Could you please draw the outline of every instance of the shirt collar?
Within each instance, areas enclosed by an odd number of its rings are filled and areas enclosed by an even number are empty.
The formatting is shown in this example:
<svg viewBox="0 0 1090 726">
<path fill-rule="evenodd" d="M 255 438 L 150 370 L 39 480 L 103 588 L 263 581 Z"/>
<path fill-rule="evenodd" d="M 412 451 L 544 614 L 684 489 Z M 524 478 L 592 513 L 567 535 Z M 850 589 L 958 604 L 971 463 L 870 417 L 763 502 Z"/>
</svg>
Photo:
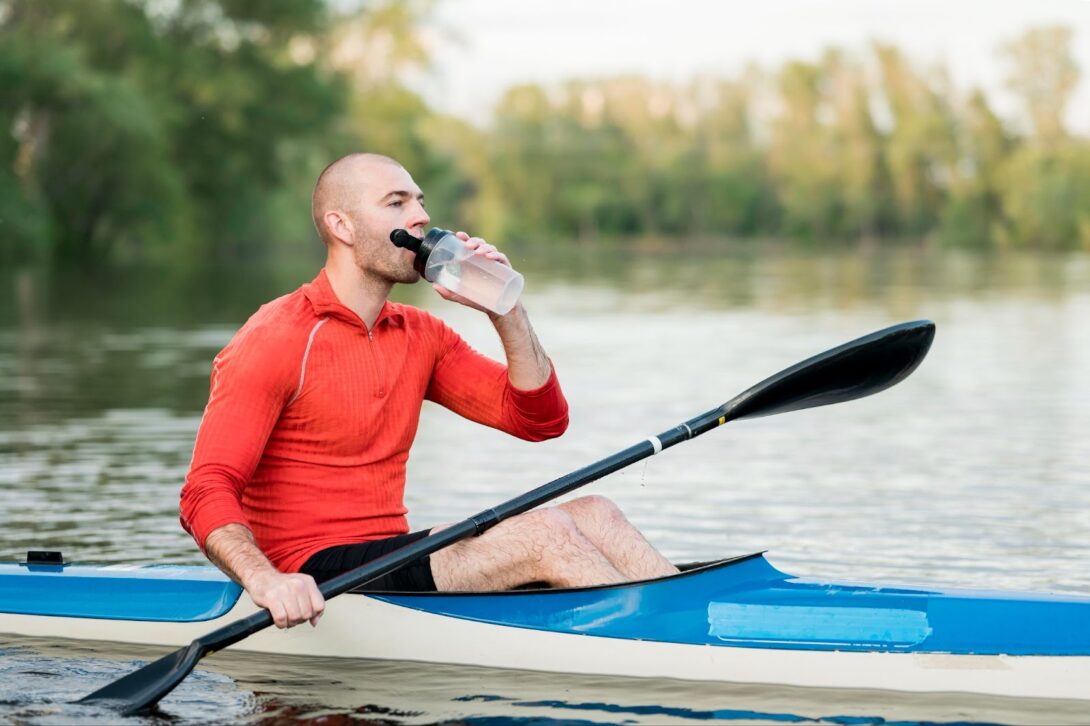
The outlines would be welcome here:
<svg viewBox="0 0 1090 726">
<path fill-rule="evenodd" d="M 317 315 L 335 317 L 351 324 L 367 328 L 358 315 L 339 300 L 330 283 L 324 267 L 314 280 L 302 287 L 303 294 L 309 300 Z M 386 300 L 383 305 L 373 327 L 377 328 L 384 320 L 391 324 L 399 325 L 404 321 L 405 315 L 402 305 Z"/>
</svg>

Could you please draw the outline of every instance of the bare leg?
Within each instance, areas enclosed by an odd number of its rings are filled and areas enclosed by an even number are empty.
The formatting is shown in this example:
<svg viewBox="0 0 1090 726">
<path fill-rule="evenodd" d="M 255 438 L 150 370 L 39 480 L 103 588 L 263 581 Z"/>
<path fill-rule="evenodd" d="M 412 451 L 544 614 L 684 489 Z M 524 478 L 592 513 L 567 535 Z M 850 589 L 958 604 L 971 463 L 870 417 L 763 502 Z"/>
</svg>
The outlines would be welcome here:
<svg viewBox="0 0 1090 726">
<path fill-rule="evenodd" d="M 628 520 L 620 509 L 608 498 L 595 495 L 582 497 L 562 504 L 558 507 L 568 512 L 583 535 L 629 580 L 644 580 L 676 574 L 679 570 L 658 552 Z"/>
<path fill-rule="evenodd" d="M 585 586 L 655 578 L 677 573 L 678 569 L 656 551 L 610 499 L 589 495 L 555 507 L 538 510 L 503 521 L 480 537 L 459 542 L 432 555 L 432 572 L 440 591 L 476 591 L 508 589 L 532 582 L 542 582 L 561 587 Z"/>
<path fill-rule="evenodd" d="M 529 512 L 502 522 L 478 537 L 458 542 L 431 555 L 431 569 L 439 591 L 478 591 L 510 589 L 526 583 L 541 582 L 560 587 L 571 587 L 622 582 L 627 579 L 582 533 L 569 513 L 559 506 Z"/>
</svg>

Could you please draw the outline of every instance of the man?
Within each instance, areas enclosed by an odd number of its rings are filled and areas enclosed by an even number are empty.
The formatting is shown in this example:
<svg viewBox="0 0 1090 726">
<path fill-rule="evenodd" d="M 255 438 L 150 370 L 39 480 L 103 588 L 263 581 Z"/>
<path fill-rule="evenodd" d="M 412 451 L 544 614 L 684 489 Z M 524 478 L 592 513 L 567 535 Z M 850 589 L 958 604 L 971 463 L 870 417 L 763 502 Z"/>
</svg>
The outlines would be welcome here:
<svg viewBox="0 0 1090 726">
<path fill-rule="evenodd" d="M 531 441 L 559 436 L 567 427 L 567 406 L 554 371 L 520 303 L 504 316 L 488 313 L 505 350 L 507 367 L 478 354 L 442 322 L 422 310 L 386 301 L 393 284 L 417 282 L 412 253 L 389 242 L 390 232 L 401 227 L 420 237 L 430 221 L 422 192 L 405 169 L 390 158 L 373 154 L 352 154 L 331 164 L 319 177 L 313 196 L 313 221 L 327 249 L 326 265 L 314 281 L 259 308 L 214 361 L 209 396 L 181 500 L 181 522 L 209 558 L 243 587 L 258 606 L 268 608 L 278 628 L 317 621 L 325 605 L 315 584 L 427 535 L 429 530 L 408 534 L 403 501 L 405 467 L 423 400 L 433 400 L 468 418 Z M 678 571 L 645 541 L 612 503 L 602 497 L 585 497 L 511 518 L 481 536 L 452 545 L 372 582 L 372 589 L 442 591 L 506 589 L 530 582 L 577 586 L 658 577 Z M 483 240 L 459 233 L 467 248 L 507 265 L 507 257 Z M 438 285 L 435 291 L 450 302 L 477 307 Z"/>
</svg>

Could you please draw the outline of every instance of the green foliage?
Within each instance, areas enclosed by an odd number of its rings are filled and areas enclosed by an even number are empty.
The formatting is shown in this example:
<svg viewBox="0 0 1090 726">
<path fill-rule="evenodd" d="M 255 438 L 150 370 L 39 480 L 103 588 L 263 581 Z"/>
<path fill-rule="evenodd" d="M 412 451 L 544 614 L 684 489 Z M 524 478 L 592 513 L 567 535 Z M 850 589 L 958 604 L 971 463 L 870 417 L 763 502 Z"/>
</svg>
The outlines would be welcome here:
<svg viewBox="0 0 1090 726">
<path fill-rule="evenodd" d="M 981 91 L 974 91 L 961 114 L 960 129 L 960 159 L 950 180 L 949 194 L 941 210 L 938 237 L 945 245 L 957 247 L 986 248 L 1004 234 L 1004 207 L 1001 194 L 1006 185 L 1003 180 L 1004 168 L 1015 146 L 1015 140 L 989 106 Z"/>
<path fill-rule="evenodd" d="M 34 37 L 6 34 L 0 53 L 3 123 L 13 130 L 12 143 L 5 144 L 5 167 L 15 199 L 4 196 L 16 215 L 30 215 L 13 224 L 14 234 L 4 236 L 4 257 L 35 257 L 46 245 L 54 255 L 82 263 L 141 239 L 169 241 L 177 228 L 168 205 L 178 197 L 180 191 L 173 176 L 164 131 L 149 104 L 129 80 L 90 68 L 82 49 L 63 44 L 46 32 Z"/>
<path fill-rule="evenodd" d="M 1003 53 L 1009 64 L 1008 87 L 1022 99 L 1025 113 L 1038 139 L 1049 142 L 1065 136 L 1063 115 L 1072 93 L 1077 86 L 1079 74 L 1077 65 L 1071 53 L 1072 29 L 1061 26 L 1031 29 L 1003 47 Z"/>
<path fill-rule="evenodd" d="M 530 86 L 511 89 L 498 104 L 491 141 L 492 173 L 498 177 L 508 206 L 519 212 L 507 227 L 513 235 L 526 228 L 542 234 L 590 241 L 601 235 L 645 234 L 680 238 L 708 233 L 742 234 L 758 230 L 766 188 L 765 176 L 743 126 L 724 106 L 736 101 L 722 88 L 713 89 L 710 112 L 687 121 L 678 115 L 686 100 L 676 89 L 635 78 L 621 78 L 598 82 L 572 83 L 552 101 L 541 88 Z"/>
<path fill-rule="evenodd" d="M 1037 146 L 1025 146 L 1012 157 L 1004 168 L 1005 182 L 1002 187 L 1001 200 L 1007 223 L 998 239 L 1000 243 L 1010 246 L 1045 249 L 1063 249 L 1087 245 L 1086 231 L 1090 220 L 1090 146 L 1083 144 L 1076 147 L 1045 148 Z"/>
<path fill-rule="evenodd" d="M 28 198 L 20 187 L 19 180 L 6 169 L 0 169 L 0 261 L 18 259 L 22 260 L 47 258 L 49 251 L 45 243 L 49 238 L 49 227 L 50 219 L 46 209 L 36 200 Z"/>
<path fill-rule="evenodd" d="M 0 260 L 41 259 L 83 266 L 149 259 L 179 264 L 212 259 L 251 259 L 319 248 L 310 229 L 309 196 L 320 169 L 343 153 L 370 149 L 400 159 L 426 191 L 434 221 L 508 240 L 580 240 L 639 235 L 665 239 L 786 236 L 816 242 L 929 235 L 951 247 L 1090 248 L 1090 140 L 1068 134 L 1062 118 L 1078 77 L 1068 28 L 1034 28 L 1003 47 L 1010 87 L 1023 102 L 1024 114 L 1009 124 L 994 113 L 981 92 L 959 96 L 941 70 L 918 68 L 893 46 L 877 44 L 860 56 L 832 49 L 812 61 L 791 61 L 772 71 L 750 68 L 738 78 L 700 77 L 679 85 L 630 76 L 511 88 L 501 98 L 486 129 L 440 114 L 405 84 L 405 73 L 429 68 L 429 45 L 422 33 L 436 0 L 373 0 L 343 15 L 323 0 L 0 0 Z"/>
<path fill-rule="evenodd" d="M 60 0 L 15 0 L 7 4 L 5 21 L 0 28 L 0 68 L 5 127 L 14 130 L 14 146 L 5 149 L 5 170 L 12 169 L 21 202 L 4 204 L 45 208 L 50 224 L 21 225 L 22 232 L 3 239 L 5 257 L 29 257 L 44 247 L 56 261 L 86 265 L 128 259 L 223 257 L 256 244 L 274 232 L 265 223 L 269 198 L 291 175 L 289 146 L 303 138 L 316 145 L 339 110 L 340 86 L 315 66 L 292 63 L 274 39 L 315 24 L 324 7 L 319 1 L 270 3 L 186 0 L 154 14 L 150 8 L 166 6 L 111 0 L 75 4 Z"/>
</svg>

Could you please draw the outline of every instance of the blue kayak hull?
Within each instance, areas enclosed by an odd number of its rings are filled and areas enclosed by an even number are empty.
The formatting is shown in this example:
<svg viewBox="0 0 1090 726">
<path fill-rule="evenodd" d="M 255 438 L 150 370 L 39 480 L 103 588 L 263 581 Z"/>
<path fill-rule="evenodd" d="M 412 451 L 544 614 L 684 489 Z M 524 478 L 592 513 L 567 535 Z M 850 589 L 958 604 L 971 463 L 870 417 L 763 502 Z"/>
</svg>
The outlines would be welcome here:
<svg viewBox="0 0 1090 726">
<path fill-rule="evenodd" d="M 694 567 L 669 578 L 604 587 L 474 594 L 348 593 L 330 602 L 317 628 L 265 629 L 230 647 L 234 650 L 305 656 L 436 663 L 514 670 L 723 683 L 934 694 L 947 693 L 1090 702 L 1090 597 L 845 584 L 793 577 L 776 569 L 760 554 Z M 257 611 L 253 603 L 212 567 L 25 566 L 0 564 L 0 646 L 5 635 L 147 644 L 176 648 Z"/>
<path fill-rule="evenodd" d="M 1090 656 L 1090 597 L 1005 592 L 839 584 L 793 577 L 778 570 L 759 554 L 698 567 L 676 576 L 634 585 L 541 592 L 513 592 L 501 594 L 383 595 L 385 601 L 433 613 L 501 625 L 619 638 L 715 646 L 839 651 L 1074 656 Z"/>
<path fill-rule="evenodd" d="M 365 596 L 396 606 L 439 616 L 499 626 L 609 638 L 707 646 L 850 652 L 938 653 L 968 655 L 1090 656 L 1090 597 L 1062 595 L 842 584 L 793 577 L 775 568 L 761 553 L 694 567 L 672 577 L 623 585 L 562 590 L 527 590 L 482 594 L 460 593 L 426 594 L 380 593 Z M 91 620 L 178 623 L 211 621 L 224 616 L 239 600 L 240 588 L 212 567 L 113 567 L 0 565 L 0 633 L 7 615 L 78 618 Z"/>
</svg>

